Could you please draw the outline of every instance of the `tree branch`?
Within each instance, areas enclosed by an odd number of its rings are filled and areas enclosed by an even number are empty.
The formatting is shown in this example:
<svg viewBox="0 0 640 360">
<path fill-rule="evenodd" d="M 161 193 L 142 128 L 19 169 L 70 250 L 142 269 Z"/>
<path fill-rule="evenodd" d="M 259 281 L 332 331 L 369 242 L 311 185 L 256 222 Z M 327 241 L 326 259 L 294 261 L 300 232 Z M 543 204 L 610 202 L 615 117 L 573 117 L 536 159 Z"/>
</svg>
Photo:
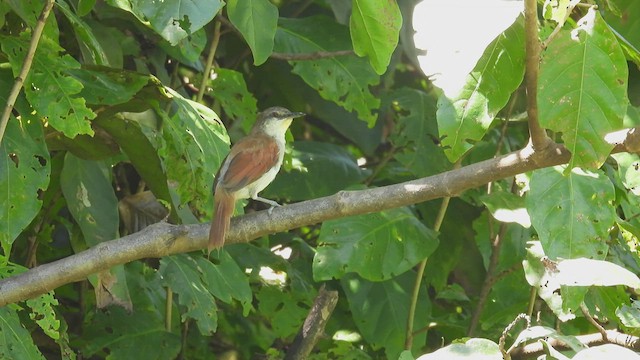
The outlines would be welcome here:
<svg viewBox="0 0 640 360">
<path fill-rule="evenodd" d="M 606 330 L 606 340 L 601 333 L 599 333 L 575 336 L 576 339 L 583 344 L 590 347 L 609 343 L 610 344 L 615 344 L 636 351 L 640 351 L 640 339 L 636 336 L 621 333 L 614 330 Z M 510 354 L 512 359 L 530 359 L 535 358 L 545 353 L 542 342 L 535 342 L 514 349 Z M 551 346 L 557 350 L 570 350 L 571 348 L 567 344 L 560 340 L 554 338 L 550 338 L 546 340 Z"/>
<path fill-rule="evenodd" d="M 324 284 L 320 290 L 309 313 L 304 322 L 293 343 L 287 352 L 285 360 L 289 360 L 306 359 L 319 339 L 323 335 L 325 327 L 338 301 L 339 296 L 337 291 L 333 290 L 326 290 Z"/>
<path fill-rule="evenodd" d="M 12 111 L 18 96 L 31 67 L 37 47 L 46 23 L 46 21 L 51 10 L 54 5 L 55 0 L 47 0 L 33 30 L 32 37 L 21 69 L 7 98 L 6 106 L 0 118 L 0 143 L 1 143 Z"/>
<path fill-rule="evenodd" d="M 537 12 L 537 0 L 525 0 L 525 34 L 526 54 L 525 75 L 527 99 L 527 105 L 528 123 L 531 143 L 534 150 L 544 149 L 551 142 L 545 131 L 540 125 L 538 115 L 537 97 L 538 77 L 540 57 L 540 47 Z"/>
<path fill-rule="evenodd" d="M 537 169 L 567 163 L 571 154 L 561 145 L 553 144 L 541 151 L 533 152 L 530 146 L 518 151 L 429 177 L 387 186 L 359 191 L 342 191 L 334 195 L 275 208 L 269 216 L 269 211 L 261 211 L 234 218 L 226 240 L 227 244 L 248 242 L 262 236 L 338 218 L 375 212 L 405 206 L 438 198 L 456 196 L 466 190 L 494 181 Z M 15 276 L 0 280 L 0 306 L 28 299 L 47 292 L 67 283 L 81 280 L 92 274 L 117 265 L 145 258 L 156 258 L 178 253 L 194 251 L 207 248 L 209 224 L 173 225 L 162 222 L 152 225 L 139 232 L 118 239 L 105 242 L 77 254 L 37 267 Z M 609 134 L 604 138 L 614 146 L 614 152 L 640 152 L 640 128 L 632 128 Z"/>
</svg>

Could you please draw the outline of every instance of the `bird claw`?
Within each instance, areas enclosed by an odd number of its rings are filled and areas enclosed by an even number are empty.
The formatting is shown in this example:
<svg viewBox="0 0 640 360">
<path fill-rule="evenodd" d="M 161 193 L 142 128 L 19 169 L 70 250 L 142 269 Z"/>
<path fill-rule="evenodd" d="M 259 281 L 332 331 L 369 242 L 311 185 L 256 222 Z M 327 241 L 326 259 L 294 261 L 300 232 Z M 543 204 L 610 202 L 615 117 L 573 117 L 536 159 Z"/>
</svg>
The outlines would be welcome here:
<svg viewBox="0 0 640 360">
<path fill-rule="evenodd" d="M 281 205 L 277 203 L 275 203 L 271 205 L 267 210 L 269 216 L 271 216 L 274 208 L 277 207 L 281 207 Z"/>
</svg>

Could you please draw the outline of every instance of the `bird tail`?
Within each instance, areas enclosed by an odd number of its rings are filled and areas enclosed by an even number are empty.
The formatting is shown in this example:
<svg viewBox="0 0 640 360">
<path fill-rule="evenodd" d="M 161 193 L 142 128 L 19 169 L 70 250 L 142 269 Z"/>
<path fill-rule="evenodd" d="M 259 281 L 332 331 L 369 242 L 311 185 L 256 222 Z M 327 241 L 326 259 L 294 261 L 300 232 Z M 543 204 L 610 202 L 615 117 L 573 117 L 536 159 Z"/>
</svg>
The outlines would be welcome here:
<svg viewBox="0 0 640 360">
<path fill-rule="evenodd" d="M 233 213 L 235 202 L 233 195 L 228 192 L 218 188 L 214 196 L 214 213 L 211 225 L 209 236 L 208 250 L 210 253 L 213 249 L 222 247 L 224 243 L 226 234 L 229 228 L 231 217 Z"/>
</svg>

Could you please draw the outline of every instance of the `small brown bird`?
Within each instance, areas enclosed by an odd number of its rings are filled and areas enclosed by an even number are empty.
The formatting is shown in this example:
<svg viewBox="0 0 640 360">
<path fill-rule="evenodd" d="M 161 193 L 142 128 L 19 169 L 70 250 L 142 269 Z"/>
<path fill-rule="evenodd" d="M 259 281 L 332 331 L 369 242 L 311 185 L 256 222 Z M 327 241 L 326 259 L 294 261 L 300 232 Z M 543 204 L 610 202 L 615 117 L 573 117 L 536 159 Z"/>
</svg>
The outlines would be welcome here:
<svg viewBox="0 0 640 360">
<path fill-rule="evenodd" d="M 214 186 L 214 213 L 210 231 L 208 248 L 209 252 L 213 249 L 223 246 L 233 213 L 236 200 L 249 198 L 269 204 L 273 207 L 280 206 L 277 202 L 259 197 L 258 193 L 268 186 L 275 178 L 282 164 L 285 148 L 285 134 L 294 118 L 306 115 L 300 112 L 294 112 L 282 107 L 271 107 L 258 114 L 257 120 L 248 135 L 233 145 L 229 153 L 223 162 L 215 178 Z"/>
</svg>

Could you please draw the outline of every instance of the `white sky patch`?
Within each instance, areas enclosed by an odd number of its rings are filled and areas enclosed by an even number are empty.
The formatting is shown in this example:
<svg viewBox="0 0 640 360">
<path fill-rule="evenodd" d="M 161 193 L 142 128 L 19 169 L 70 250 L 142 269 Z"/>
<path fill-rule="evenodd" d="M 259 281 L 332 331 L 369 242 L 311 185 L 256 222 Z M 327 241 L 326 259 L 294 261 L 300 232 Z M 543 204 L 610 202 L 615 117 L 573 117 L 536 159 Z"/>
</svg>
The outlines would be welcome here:
<svg viewBox="0 0 640 360">
<path fill-rule="evenodd" d="M 424 0 L 416 5 L 413 16 L 413 26 L 415 31 L 414 40 L 416 48 L 427 51 L 424 55 L 417 57 L 424 75 L 429 76 L 435 85 L 444 90 L 446 95 L 455 94 L 461 88 L 466 77 L 476 64 L 488 44 L 513 23 L 516 18 L 524 9 L 523 0 Z"/>
</svg>

